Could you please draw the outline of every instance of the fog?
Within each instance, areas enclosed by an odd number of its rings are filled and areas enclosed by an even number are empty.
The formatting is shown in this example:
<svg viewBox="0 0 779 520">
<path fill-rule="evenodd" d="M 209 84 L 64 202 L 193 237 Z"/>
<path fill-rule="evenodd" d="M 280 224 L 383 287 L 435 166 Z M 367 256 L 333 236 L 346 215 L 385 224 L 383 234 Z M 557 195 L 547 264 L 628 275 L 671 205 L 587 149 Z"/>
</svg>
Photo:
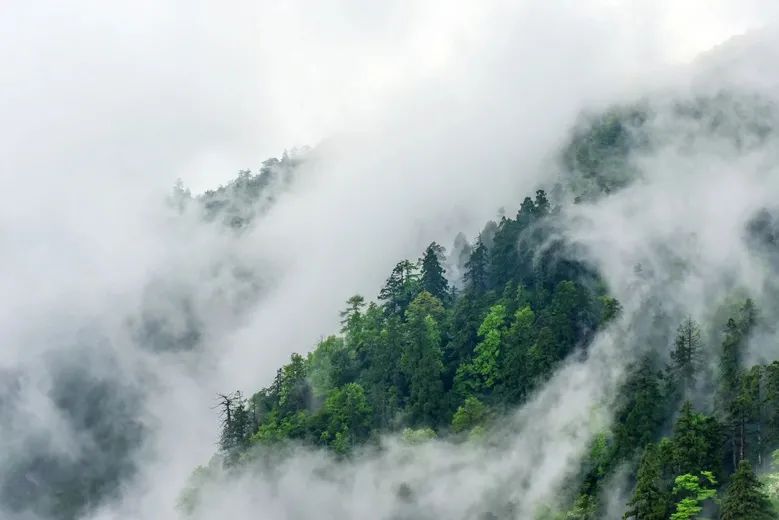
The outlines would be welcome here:
<svg viewBox="0 0 779 520">
<path fill-rule="evenodd" d="M 216 482 L 200 513 L 204 519 L 231 513 L 271 518 L 376 517 L 414 513 L 467 519 L 500 501 L 516 500 L 516 518 L 528 518 L 540 504 L 554 502 L 596 431 L 609 421 L 607 409 L 626 365 L 641 349 L 634 333 L 646 297 L 661 297 L 698 317 L 735 287 L 761 296 L 770 293 L 770 269 L 759 255 L 743 247 L 745 226 L 759 207 L 773 208 L 778 190 L 775 141 L 749 143 L 749 128 L 735 115 L 731 134 L 720 135 L 673 116 L 672 100 L 723 84 L 774 95 L 770 74 L 754 74 L 775 56 L 776 42 L 760 27 L 774 19 L 778 9 L 762 2 L 606 2 L 395 2 L 370 7 L 358 2 L 229 3 L 139 2 L 124 5 L 85 1 L 67 6 L 52 2 L 6 4 L 0 23 L 1 163 L 7 193 L 0 208 L 2 354 L 0 358 L 0 474 L 5 474 L 0 499 L 8 519 L 48 516 L 41 489 L 62 489 L 79 473 L 106 483 L 105 497 L 95 492 L 92 518 L 176 518 L 175 502 L 191 471 L 214 454 L 218 421 L 212 406 L 217 392 L 265 387 L 290 352 L 311 350 L 319 338 L 338 329 L 338 310 L 352 293 L 374 296 L 397 259 L 415 258 L 432 239 L 448 245 L 461 230 L 470 238 L 502 207 L 513 213 L 523 196 L 561 174 L 555 156 L 582 112 L 650 95 L 657 100 L 649 131 L 661 139 L 648 153 L 632 158 L 644 175 L 629 187 L 596 203 L 572 207 L 562 231 L 601 271 L 625 309 L 622 320 L 596 338 L 587 360 L 568 363 L 482 447 L 436 442 L 413 448 L 388 438 L 386 452 L 367 454 L 350 465 L 335 466 L 321 454 L 300 451 L 272 475 L 260 472 Z M 193 208 L 178 214 L 166 201 L 177 178 L 197 193 L 227 182 L 237 171 L 303 144 L 314 147 L 264 213 L 243 233 L 228 232 L 217 223 L 205 224 Z M 172 338 L 172 349 L 138 335 L 146 315 L 161 321 L 154 338 Z M 401 482 L 418 483 L 414 503 L 399 503 L 396 493 Z M 747 36 L 689 64 L 697 55 L 735 35 L 755 30 Z M 666 267 L 677 257 L 696 267 L 681 274 Z M 638 279 L 635 264 L 653 267 L 659 278 Z M 333 478 L 317 478 L 313 467 L 327 467 Z M 40 467 L 55 467 L 43 485 Z M 673 259 L 660 252 L 673 243 Z"/>
</svg>

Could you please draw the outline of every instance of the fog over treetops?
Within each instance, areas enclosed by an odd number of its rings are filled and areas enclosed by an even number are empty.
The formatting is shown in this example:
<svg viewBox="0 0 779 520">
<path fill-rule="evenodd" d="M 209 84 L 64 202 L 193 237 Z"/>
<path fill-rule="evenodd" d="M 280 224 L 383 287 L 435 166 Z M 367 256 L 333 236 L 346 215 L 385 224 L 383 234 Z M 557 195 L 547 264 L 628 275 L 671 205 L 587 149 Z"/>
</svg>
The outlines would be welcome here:
<svg viewBox="0 0 779 520">
<path fill-rule="evenodd" d="M 779 140 L 777 7 L 768 2 L 587 2 L 323 2 L 260 2 L 8 3 L 0 20 L 1 163 L 7 195 L 0 207 L 0 332 L 0 517 L 13 520 L 227 518 L 761 519 L 779 517 L 779 282 Z"/>
</svg>

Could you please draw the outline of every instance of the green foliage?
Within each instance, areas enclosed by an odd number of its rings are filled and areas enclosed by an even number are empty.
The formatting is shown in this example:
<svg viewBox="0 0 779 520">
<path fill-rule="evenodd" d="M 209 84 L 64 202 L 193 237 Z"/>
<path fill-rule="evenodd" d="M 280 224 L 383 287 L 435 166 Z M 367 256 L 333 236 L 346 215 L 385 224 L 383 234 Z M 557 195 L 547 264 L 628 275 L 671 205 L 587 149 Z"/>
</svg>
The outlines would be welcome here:
<svg viewBox="0 0 779 520">
<path fill-rule="evenodd" d="M 714 418 L 695 412 L 690 402 L 685 402 L 674 426 L 674 434 L 672 440 L 671 464 L 674 472 L 678 474 L 695 473 L 704 468 L 708 471 L 714 471 L 718 473 L 721 467 L 722 454 L 721 449 L 721 427 Z"/>
<path fill-rule="evenodd" d="M 777 511 L 771 503 L 763 488 L 763 484 L 756 477 L 748 461 L 742 459 L 737 470 L 731 477 L 721 508 L 721 520 L 767 520 L 777 518 Z"/>
<path fill-rule="evenodd" d="M 665 397 L 661 389 L 661 380 L 662 376 L 654 367 L 654 362 L 652 358 L 646 357 L 633 367 L 620 395 L 621 402 L 616 411 L 615 438 L 615 448 L 618 457 L 627 458 L 657 438 L 664 421 Z"/>
<path fill-rule="evenodd" d="M 632 497 L 627 506 L 623 519 L 648 520 L 664 520 L 668 518 L 670 494 L 663 479 L 662 462 L 657 449 L 653 444 L 649 444 L 644 451 L 638 470 L 636 487 Z"/>
<path fill-rule="evenodd" d="M 707 486 L 716 486 L 717 482 L 712 473 L 708 471 L 702 471 L 700 475 L 684 474 L 675 478 L 674 482 L 673 495 L 683 497 L 677 502 L 675 512 L 671 514 L 670 520 L 690 520 L 698 517 L 698 515 L 703 509 L 702 502 L 713 499 L 717 494 L 716 489 Z"/>
<path fill-rule="evenodd" d="M 772 461 L 771 468 L 773 472 L 766 474 L 763 479 L 764 489 L 774 508 L 779 512 L 779 450 L 775 450 L 772 454 Z"/>
<path fill-rule="evenodd" d="M 477 344 L 474 350 L 475 357 L 472 362 L 472 366 L 466 369 L 469 375 L 479 381 L 474 386 L 473 390 L 480 392 L 494 387 L 498 379 L 499 370 L 498 361 L 504 329 L 506 310 L 503 305 L 498 304 L 491 308 L 478 330 L 478 334 L 482 341 Z"/>
<path fill-rule="evenodd" d="M 370 431 L 370 422 L 372 414 L 372 410 L 365 396 L 363 388 L 358 383 L 348 383 L 341 388 L 333 391 L 329 394 L 324 406 L 324 411 L 326 430 L 321 433 L 320 439 L 327 444 L 337 453 L 346 455 L 359 442 L 367 438 Z"/>
<path fill-rule="evenodd" d="M 447 301 L 449 298 L 449 285 L 445 275 L 445 270 L 442 265 L 445 256 L 445 252 L 444 248 L 433 241 L 427 248 L 420 262 L 421 268 L 420 289 L 427 292 L 442 301 Z"/>
<path fill-rule="evenodd" d="M 646 108 L 639 106 L 615 107 L 601 115 L 588 117 L 573 134 L 570 144 L 563 154 L 563 160 L 567 169 L 571 172 L 569 181 L 574 192 L 582 198 L 589 199 L 622 188 L 638 177 L 638 170 L 628 161 L 630 152 L 643 145 L 645 140 L 641 130 L 648 116 Z"/>
<path fill-rule="evenodd" d="M 419 291 L 419 276 L 415 265 L 407 260 L 403 260 L 396 265 L 379 294 L 379 300 L 383 301 L 385 310 L 389 313 L 402 314 Z"/>
<path fill-rule="evenodd" d="M 677 335 L 675 340 L 674 349 L 671 353 L 671 358 L 674 363 L 674 373 L 681 385 L 682 391 L 690 391 L 694 386 L 700 370 L 702 362 L 702 346 L 701 331 L 699 326 L 692 318 L 688 317 L 680 325 L 677 331 Z"/>
<path fill-rule="evenodd" d="M 470 430 L 475 427 L 481 425 L 487 417 L 488 410 L 484 404 L 476 398 L 472 396 L 467 398 L 463 404 L 456 411 L 452 418 L 452 430 L 456 433 Z"/>
<path fill-rule="evenodd" d="M 435 432 L 432 428 L 426 427 L 428 428 L 421 428 L 417 429 L 409 428 L 405 428 L 402 432 L 401 438 L 405 443 L 413 445 L 425 443 L 436 438 L 437 436 Z"/>
<path fill-rule="evenodd" d="M 436 316 L 441 320 L 444 314 L 442 303 L 424 290 L 409 306 L 406 316 L 408 326 L 406 340 L 401 358 L 401 365 L 408 381 L 409 393 L 407 403 L 409 418 L 412 424 L 436 424 L 443 407 L 444 392 L 442 379 L 443 367 L 441 345 L 441 331 Z"/>
</svg>

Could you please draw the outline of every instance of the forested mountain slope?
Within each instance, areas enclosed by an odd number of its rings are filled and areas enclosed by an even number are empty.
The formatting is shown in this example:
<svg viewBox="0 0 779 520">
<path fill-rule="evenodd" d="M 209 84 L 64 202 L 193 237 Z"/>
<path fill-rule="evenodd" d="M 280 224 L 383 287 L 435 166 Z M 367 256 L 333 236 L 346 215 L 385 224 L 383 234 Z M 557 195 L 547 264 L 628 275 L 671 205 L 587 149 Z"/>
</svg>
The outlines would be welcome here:
<svg viewBox="0 0 779 520">
<path fill-rule="evenodd" d="M 773 105 L 757 97 L 721 92 L 714 96 L 656 103 L 646 101 L 585 117 L 560 155 L 563 174 L 548 192 L 541 189 L 522 201 L 515 216 L 488 223 L 470 245 L 459 239 L 450 255 L 435 241 L 416 260 L 398 261 L 374 302 L 356 294 L 344 304 L 340 332 L 324 338 L 308 355 L 293 354 L 269 385 L 253 394 L 227 393 L 217 399 L 221 420 L 218 457 L 195 472 L 179 503 L 183 513 L 196 516 L 211 494 L 224 492 L 215 482 L 232 478 L 283 479 L 290 467 L 303 463 L 319 478 L 349 487 L 355 484 L 341 473 L 358 473 L 383 461 L 419 457 L 452 455 L 452 468 L 475 463 L 462 452 L 514 461 L 534 460 L 530 452 L 515 456 L 514 432 L 533 428 L 531 411 L 523 415 L 522 406 L 535 407 L 558 370 L 587 362 L 594 337 L 604 333 L 617 345 L 617 355 L 628 360 L 609 410 L 591 408 L 586 456 L 562 462 L 570 465 L 562 491 L 530 510 L 537 519 L 593 519 L 597 518 L 682 519 L 717 516 L 726 519 L 777 518 L 779 461 L 779 364 L 772 346 L 758 356 L 750 345 L 774 342 L 775 285 L 765 286 L 758 302 L 736 283 L 696 317 L 663 295 L 694 266 L 670 250 L 657 252 L 664 263 L 632 264 L 636 294 L 644 294 L 626 317 L 621 304 L 609 290 L 608 278 L 564 229 L 577 210 L 645 180 L 648 171 L 641 158 L 677 145 L 693 155 L 702 143 L 721 142 L 744 153 L 763 147 L 775 134 Z M 381 508 L 387 518 L 434 518 L 441 513 L 431 503 L 429 484 L 411 471 L 384 487 L 395 497 Z M 532 490 L 533 471 L 529 482 L 496 480 L 479 491 L 470 509 L 457 511 L 462 518 L 527 518 L 527 508 L 506 485 Z M 751 255 L 771 263 L 777 253 L 774 211 L 756 207 L 742 233 Z M 622 482 L 622 494 L 615 493 L 616 482 Z M 315 461 L 300 462 L 301 452 Z M 673 124 L 664 119 L 670 107 Z"/>
</svg>

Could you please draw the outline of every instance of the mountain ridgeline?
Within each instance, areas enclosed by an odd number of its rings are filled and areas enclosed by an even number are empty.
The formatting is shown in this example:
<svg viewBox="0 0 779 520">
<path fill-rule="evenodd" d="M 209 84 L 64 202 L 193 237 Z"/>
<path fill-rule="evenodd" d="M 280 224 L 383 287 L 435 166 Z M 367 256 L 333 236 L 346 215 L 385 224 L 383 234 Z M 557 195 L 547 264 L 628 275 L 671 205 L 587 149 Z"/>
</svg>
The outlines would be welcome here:
<svg viewBox="0 0 779 520">
<path fill-rule="evenodd" d="M 610 293 L 604 276 L 560 230 L 565 208 L 588 203 L 630 186 L 644 174 L 635 158 L 679 137 L 657 133 L 651 105 L 644 102 L 583 119 L 561 156 L 563 175 L 558 183 L 523 199 L 515 216 L 488 223 L 472 243 L 458 238 L 450 255 L 434 241 L 416 259 L 397 262 L 373 302 L 358 294 L 348 299 L 341 313 L 341 331 L 325 338 L 307 355 L 293 354 L 268 386 L 247 397 L 238 392 L 219 395 L 221 426 L 218 458 L 195 472 L 179 503 L 184 514 L 196 514 L 209 478 L 220 471 L 237 474 L 257 464 L 273 464 L 296 449 L 322 450 L 339 465 L 384 450 L 388 437 L 413 446 L 441 439 L 466 447 L 487 444 L 504 419 L 530 400 L 561 366 L 587 358 L 594 337 L 621 320 L 622 306 Z M 779 360 L 748 357 L 748 342 L 771 333 L 773 306 L 760 309 L 750 295 L 734 290 L 732 298 L 699 320 L 649 297 L 633 333 L 643 345 L 621 380 L 610 423 L 595 435 L 587 455 L 570 473 L 564 494 L 535 512 L 535 519 L 563 520 L 612 518 L 615 510 L 610 487 L 618 476 L 628 483 L 617 509 L 626 519 L 649 520 L 708 518 L 766 519 L 779 517 L 779 445 Z M 722 92 L 713 97 L 673 104 L 672 110 L 686 131 L 710 133 L 743 149 L 754 148 L 774 134 L 769 103 Z M 745 232 L 756 253 L 770 259 L 776 255 L 774 211 L 761 209 Z M 471 518 L 516 518 L 516 502 L 498 497 Z M 413 503 L 414 487 L 404 484 L 396 490 L 400 503 Z M 412 509 L 397 518 L 428 518 Z M 695 146 L 691 133 L 681 146 Z"/>
</svg>

